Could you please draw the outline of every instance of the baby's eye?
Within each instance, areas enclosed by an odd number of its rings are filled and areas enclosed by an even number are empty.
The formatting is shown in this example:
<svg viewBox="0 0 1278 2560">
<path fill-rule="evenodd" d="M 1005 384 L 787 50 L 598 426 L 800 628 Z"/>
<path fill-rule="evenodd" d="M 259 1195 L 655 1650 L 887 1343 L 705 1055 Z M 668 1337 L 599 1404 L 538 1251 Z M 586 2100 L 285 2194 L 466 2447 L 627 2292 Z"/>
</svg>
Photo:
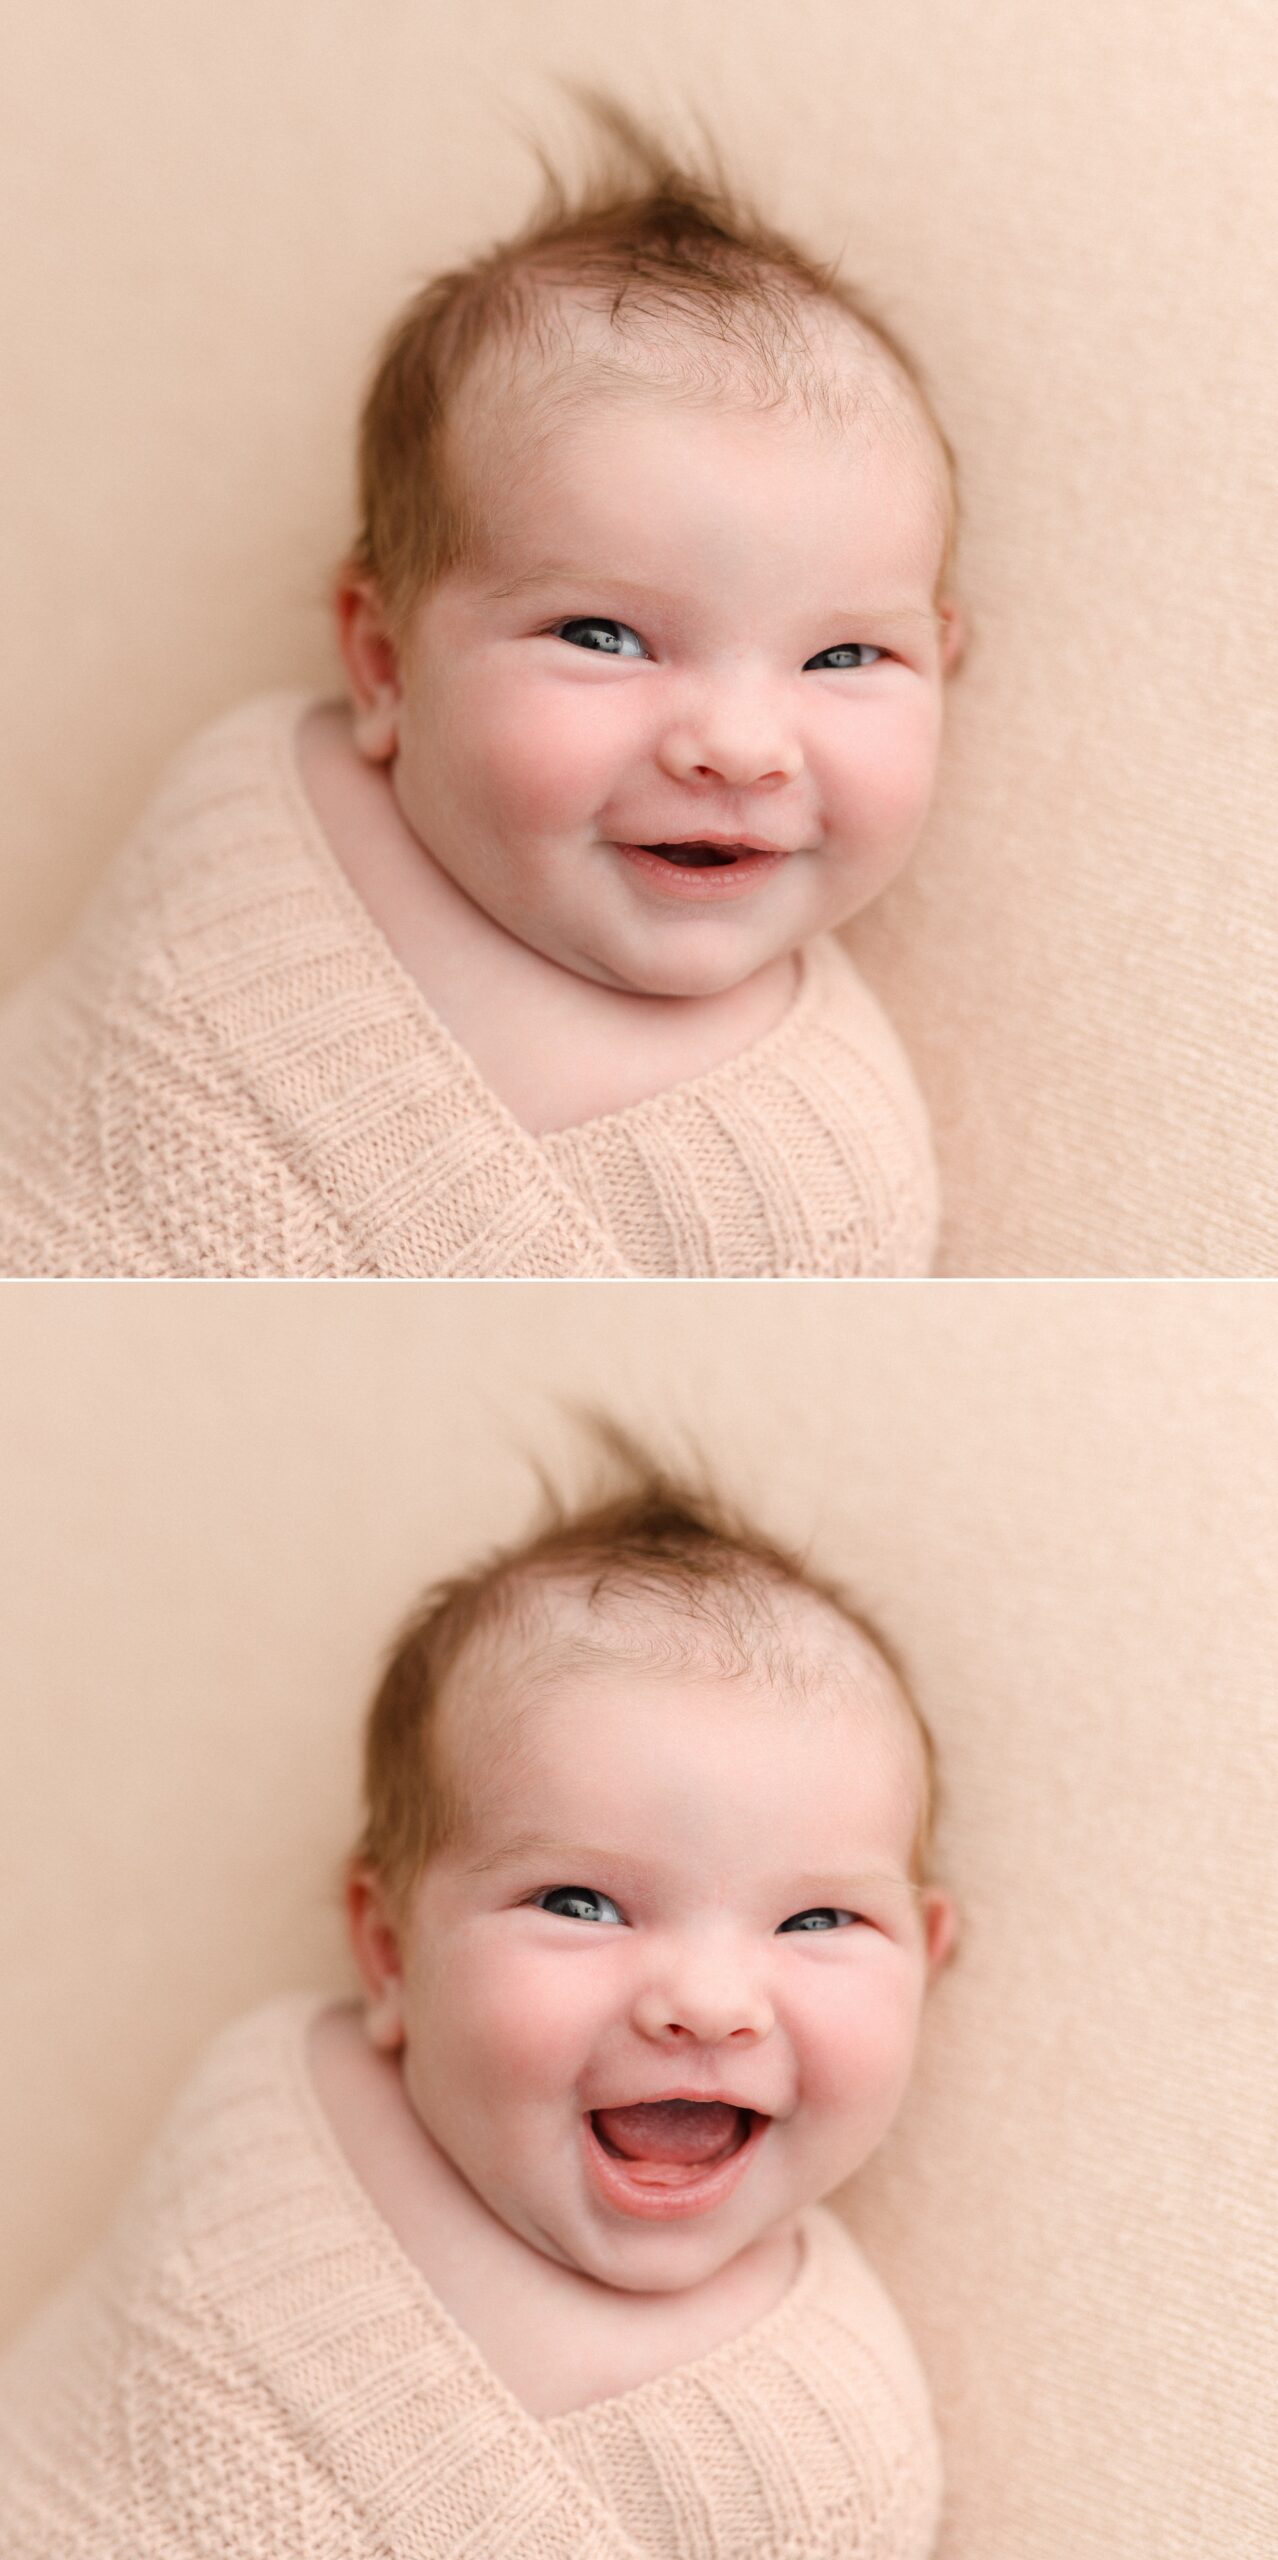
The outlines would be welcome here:
<svg viewBox="0 0 1278 2560">
<path fill-rule="evenodd" d="M 536 1907 L 551 1909 L 558 1904 L 565 1906 L 561 1915 L 576 1919 L 593 1920 L 599 1915 L 589 1906 L 605 1902 L 619 1923 L 620 1917 L 616 1904 L 596 1889 L 572 1886 L 549 1888 L 534 1898 Z"/>
<path fill-rule="evenodd" d="M 827 661 L 835 668 L 859 668 L 884 656 L 884 651 L 869 644 L 838 644 L 805 662 L 805 668 L 817 668 Z"/>
<path fill-rule="evenodd" d="M 823 1931 L 846 1923 L 850 1925 L 856 1924 L 860 1915 L 826 1906 L 796 1914 L 781 1924 L 781 1930 Z"/>
<path fill-rule="evenodd" d="M 630 627 L 608 618 L 590 617 L 573 617 L 554 626 L 554 636 L 563 637 L 572 644 L 600 654 L 623 655 L 643 654 L 643 643 Z M 626 649 L 624 640 L 635 642 L 634 650 Z"/>
</svg>

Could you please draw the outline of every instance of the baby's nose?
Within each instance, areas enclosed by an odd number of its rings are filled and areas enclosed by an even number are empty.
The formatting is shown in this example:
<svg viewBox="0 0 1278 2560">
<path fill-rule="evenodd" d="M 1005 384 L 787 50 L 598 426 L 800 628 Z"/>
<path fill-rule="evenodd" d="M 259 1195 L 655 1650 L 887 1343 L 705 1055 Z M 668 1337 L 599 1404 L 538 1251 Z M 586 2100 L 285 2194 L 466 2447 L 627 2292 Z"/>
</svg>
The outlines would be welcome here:
<svg viewBox="0 0 1278 2560">
<path fill-rule="evenodd" d="M 687 782 L 715 782 L 737 788 L 792 781 L 803 768 L 802 747 L 775 705 L 749 684 L 719 686 L 682 711 L 665 732 L 658 757 L 672 777 Z"/>
<path fill-rule="evenodd" d="M 723 1954 L 685 1954 L 671 1957 L 646 1983 L 635 2005 L 635 2026 L 645 2035 L 672 2043 L 687 2038 L 714 2044 L 735 2036 L 752 2040 L 767 2034 L 773 2023 L 772 2007 L 763 1986 L 751 1969 Z"/>
</svg>

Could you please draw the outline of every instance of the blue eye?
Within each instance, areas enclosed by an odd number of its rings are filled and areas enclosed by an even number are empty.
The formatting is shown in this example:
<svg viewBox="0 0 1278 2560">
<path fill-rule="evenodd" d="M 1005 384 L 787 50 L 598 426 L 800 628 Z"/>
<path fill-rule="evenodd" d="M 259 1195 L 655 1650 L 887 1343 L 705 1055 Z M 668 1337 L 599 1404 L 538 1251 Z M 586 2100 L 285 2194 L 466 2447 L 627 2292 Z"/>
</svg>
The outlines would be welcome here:
<svg viewBox="0 0 1278 2560">
<path fill-rule="evenodd" d="M 568 639 L 571 645 L 582 647 L 597 654 L 624 655 L 643 654 L 643 645 L 637 634 L 628 626 L 607 618 L 593 617 L 573 617 L 555 626 L 554 635 Z M 635 643 L 635 651 L 626 650 L 622 635 Z"/>
<path fill-rule="evenodd" d="M 838 644 L 805 663 L 805 668 L 819 668 L 823 661 L 829 661 L 834 668 L 859 668 L 882 657 L 887 653 L 869 644 Z"/>
<path fill-rule="evenodd" d="M 780 1931 L 804 1931 L 821 1932 L 837 1926 L 842 1920 L 854 1926 L 860 1915 L 824 1906 L 794 1915 L 782 1924 Z"/>
<path fill-rule="evenodd" d="M 620 1916 L 615 1903 L 595 1889 L 572 1886 L 549 1888 L 535 1898 L 536 1907 L 549 1909 L 556 1900 L 569 1906 L 559 1916 L 590 1921 L 599 1916 L 589 1906 L 593 1904 L 606 1903 L 619 1922 Z"/>
</svg>

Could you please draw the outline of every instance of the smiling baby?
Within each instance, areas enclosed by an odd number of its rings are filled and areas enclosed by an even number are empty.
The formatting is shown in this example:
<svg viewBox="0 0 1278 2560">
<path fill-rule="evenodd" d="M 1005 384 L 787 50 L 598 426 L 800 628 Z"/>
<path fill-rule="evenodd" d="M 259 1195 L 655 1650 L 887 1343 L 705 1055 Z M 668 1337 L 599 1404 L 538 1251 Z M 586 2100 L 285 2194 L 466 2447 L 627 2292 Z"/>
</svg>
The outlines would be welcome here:
<svg viewBox="0 0 1278 2560">
<path fill-rule="evenodd" d="M 366 1725 L 364 1831 L 344 1874 L 361 2001 L 290 1995 L 226 2029 L 195 2076 L 87 2277 L 39 2322 L 0 2382 L 0 2520 L 24 2518 L 23 2552 L 306 2554 L 624 2559 L 926 2560 L 938 2526 L 939 2460 L 925 2384 L 899 2316 L 827 2198 L 852 2179 L 892 2126 L 911 2076 L 926 1989 L 953 1941 L 954 1909 L 930 1870 L 934 1756 L 925 1726 L 881 1641 L 836 1589 L 716 1502 L 636 1463 L 614 1498 L 571 1514 L 430 1593 L 394 1649 Z"/>
<path fill-rule="evenodd" d="M 222 719 L 180 758 L 69 945 L 9 1006 L 0 1028 L 0 1270 L 191 1276 L 911 1276 L 931 1268 L 937 1191 L 924 1105 L 897 1039 L 834 933 L 897 877 L 933 796 L 946 683 L 963 647 L 953 582 L 954 462 L 913 363 L 848 285 L 752 212 L 721 173 L 691 172 L 619 107 L 593 100 L 606 163 L 573 201 L 558 181 L 519 235 L 426 285 L 389 336 L 363 407 L 358 538 L 333 587 L 346 697 L 267 696 Z"/>
</svg>

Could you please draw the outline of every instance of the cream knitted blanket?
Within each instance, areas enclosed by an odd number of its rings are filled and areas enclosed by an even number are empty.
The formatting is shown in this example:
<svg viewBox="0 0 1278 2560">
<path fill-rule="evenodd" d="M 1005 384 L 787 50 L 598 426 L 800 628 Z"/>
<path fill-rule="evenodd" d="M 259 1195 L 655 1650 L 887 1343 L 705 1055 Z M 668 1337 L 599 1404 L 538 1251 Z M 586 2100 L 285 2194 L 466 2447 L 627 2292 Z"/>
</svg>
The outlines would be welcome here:
<svg viewBox="0 0 1278 2560">
<path fill-rule="evenodd" d="M 842 2225 L 819 2205 L 803 2215 L 803 2264 L 783 2302 L 734 2340 L 654 2381 L 546 2423 L 528 2415 L 404 2255 L 349 2167 L 318 2101 L 304 2060 L 307 2028 L 323 1997 L 296 1993 L 272 2001 L 221 2032 L 179 2097 L 105 2238 L 0 2363 L 0 2550 L 7 2560 L 465 2560 L 920 2560 L 932 2549 L 939 2501 L 938 2455 L 922 2377 L 898 2316 Z"/>
<path fill-rule="evenodd" d="M 824 937 L 805 951 L 799 989 L 783 1022 L 734 1060 L 634 1107 L 539 1140 L 520 1127 L 402 970 L 335 860 L 302 785 L 294 739 L 309 698 L 295 692 L 255 699 L 202 732 L 178 758 L 66 947 L 0 1011 L 0 1274 L 11 1276 L 316 1277 L 922 1276 L 932 1263 L 936 1182 L 924 1107 L 895 1034 L 839 945 Z"/>
</svg>

